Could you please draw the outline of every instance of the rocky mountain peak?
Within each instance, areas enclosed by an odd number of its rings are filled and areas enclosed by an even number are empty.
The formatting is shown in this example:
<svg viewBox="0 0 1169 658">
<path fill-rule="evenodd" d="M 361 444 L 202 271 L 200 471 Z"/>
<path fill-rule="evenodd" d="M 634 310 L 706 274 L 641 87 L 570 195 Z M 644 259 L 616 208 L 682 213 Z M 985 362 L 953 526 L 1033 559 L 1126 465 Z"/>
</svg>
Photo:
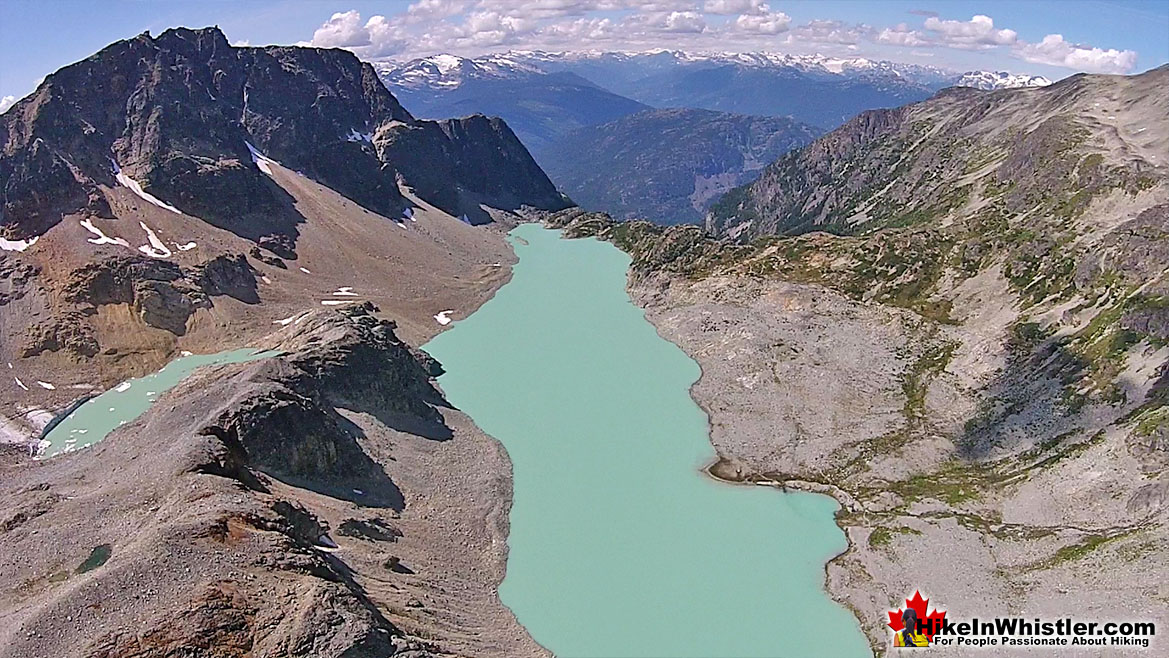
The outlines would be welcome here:
<svg viewBox="0 0 1169 658">
<path fill-rule="evenodd" d="M 34 93 L 19 102 L 0 119 L 0 179 L 4 180 L 0 210 L 0 235 L 16 239 L 37 237 L 70 213 L 110 216 L 107 189 L 135 186 L 165 206 L 264 244 L 295 245 L 296 219 L 288 197 L 257 164 L 257 157 L 273 160 L 322 183 L 375 212 L 396 217 L 408 203 L 398 189 L 402 183 L 454 215 L 483 203 L 489 205 L 564 205 L 564 201 L 509 130 L 483 131 L 476 138 L 496 140 L 490 145 L 468 145 L 435 123 L 415 120 L 382 84 L 373 68 L 345 50 L 292 47 L 233 47 L 217 27 L 199 29 L 175 28 L 153 37 L 148 33 L 112 44 L 94 55 L 51 74 Z M 423 160 L 393 145 L 410 144 L 438 159 Z M 423 136 L 419 139 L 395 140 L 401 131 Z M 471 151 L 478 159 L 456 158 Z M 509 154 L 506 162 L 494 160 L 501 153 Z M 444 172 L 438 181 L 433 170 Z"/>
</svg>

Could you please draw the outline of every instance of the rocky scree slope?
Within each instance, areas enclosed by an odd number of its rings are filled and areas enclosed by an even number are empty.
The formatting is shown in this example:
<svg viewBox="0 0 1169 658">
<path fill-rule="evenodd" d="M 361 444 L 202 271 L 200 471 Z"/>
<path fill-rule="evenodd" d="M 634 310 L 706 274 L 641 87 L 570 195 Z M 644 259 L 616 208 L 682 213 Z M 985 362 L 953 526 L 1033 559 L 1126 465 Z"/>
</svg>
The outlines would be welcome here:
<svg viewBox="0 0 1169 658">
<path fill-rule="evenodd" d="M 116 187 L 119 173 L 170 206 L 285 254 L 294 250 L 298 217 L 287 196 L 268 182 L 250 149 L 318 181 L 375 212 L 396 218 L 407 204 L 398 189 L 399 182 L 414 189 L 421 198 L 454 215 L 469 212 L 480 203 L 508 209 L 524 204 L 561 208 L 566 204 L 504 123 L 479 116 L 443 122 L 416 121 L 382 85 L 373 69 L 346 51 L 289 47 L 232 47 L 218 28 L 168 30 L 156 38 L 146 34 L 113 44 L 89 58 L 49 75 L 36 91 L 10 108 L 0 121 L 0 180 L 4 180 L 0 235 L 13 241 L 38 237 L 68 214 L 82 212 L 98 217 L 112 216 L 101 187 Z"/>
<path fill-rule="evenodd" d="M 762 168 L 790 150 L 804 146 L 820 134 L 820 130 L 787 118 L 746 116 L 704 110 L 672 109 L 638 112 L 601 125 L 572 132 L 556 142 L 541 160 L 550 177 L 577 203 L 586 208 L 604 209 L 618 219 L 642 218 L 662 224 L 700 223 L 708 206 L 724 192 L 753 178 Z"/>
<path fill-rule="evenodd" d="M 828 566 L 829 593 L 855 611 L 876 652 L 885 651 L 885 613 L 919 588 L 957 617 L 998 615 L 1128 617 L 1165 622 L 1169 464 L 1169 108 L 1169 67 L 1134 76 L 1077 76 L 1043 89 L 990 92 L 951 90 L 917 106 L 869 113 L 772 165 L 758 182 L 727 195 L 713 210 L 709 224 L 720 240 L 695 227 L 663 228 L 570 210 L 550 218 L 573 235 L 600 235 L 634 254 L 630 292 L 663 334 L 683 347 L 704 369 L 693 395 L 711 415 L 712 439 L 720 458 L 710 471 L 723 479 L 780 483 L 833 494 L 844 506 L 838 516 L 852 547 Z"/>
<path fill-rule="evenodd" d="M 9 621 L 0 632 L 0 657 L 83 656 L 90 658 L 271 655 L 315 657 L 472 654 L 533 655 L 540 653 L 494 597 L 493 582 L 480 582 L 474 569 L 452 569 L 459 559 L 502 563 L 490 537 L 435 536 L 404 499 L 439 495 L 416 485 L 427 467 L 417 446 L 442 441 L 469 443 L 490 441 L 458 420 L 429 381 L 439 365 L 396 339 L 393 323 L 375 318 L 371 304 L 335 311 L 317 311 L 300 324 L 281 329 L 263 342 L 284 353 L 258 362 L 213 368 L 174 388 L 144 417 L 120 429 L 90 450 L 34 464 L 0 466 L 0 532 L 6 548 L 0 560 L 0 615 Z M 495 493 L 479 479 L 454 473 L 465 501 L 445 510 L 449 520 L 476 525 L 500 511 L 479 510 L 472 501 Z M 453 604 L 436 617 L 418 599 L 443 596 L 447 588 L 458 592 L 471 613 Z M 450 551 L 442 565 L 427 569 L 434 550 Z M 480 629 L 473 639 L 463 632 L 470 625 Z M 399 477 L 413 485 L 404 496 Z"/>
</svg>

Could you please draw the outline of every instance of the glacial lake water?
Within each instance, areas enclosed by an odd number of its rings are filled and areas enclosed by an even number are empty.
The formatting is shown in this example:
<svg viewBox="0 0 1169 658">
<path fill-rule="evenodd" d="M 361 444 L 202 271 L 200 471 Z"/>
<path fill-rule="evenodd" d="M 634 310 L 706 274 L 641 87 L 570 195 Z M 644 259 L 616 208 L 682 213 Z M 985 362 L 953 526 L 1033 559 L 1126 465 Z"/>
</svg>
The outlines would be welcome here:
<svg viewBox="0 0 1169 658">
<path fill-rule="evenodd" d="M 697 364 L 658 334 L 624 291 L 629 257 L 611 245 L 593 239 L 563 240 L 558 232 L 529 224 L 515 228 L 511 237 L 519 259 L 511 281 L 482 308 L 424 346 L 448 370 L 439 381 L 449 400 L 505 446 L 515 466 L 507 574 L 499 594 L 536 640 L 562 658 L 649 656 L 871 656 L 853 615 L 829 599 L 823 589 L 824 563 L 847 545 L 832 517 L 837 503 L 828 497 L 715 482 L 700 470 L 715 457 L 707 436 L 707 419 L 687 393 L 700 374 Z"/>
<path fill-rule="evenodd" d="M 69 451 L 83 449 L 103 439 L 116 428 L 137 418 L 145 412 L 161 394 L 179 383 L 201 366 L 249 361 L 272 356 L 275 352 L 250 349 L 240 349 L 213 354 L 182 356 L 172 361 L 157 372 L 128 381 L 85 402 L 54 427 L 42 440 L 40 458 L 47 458 Z"/>
</svg>

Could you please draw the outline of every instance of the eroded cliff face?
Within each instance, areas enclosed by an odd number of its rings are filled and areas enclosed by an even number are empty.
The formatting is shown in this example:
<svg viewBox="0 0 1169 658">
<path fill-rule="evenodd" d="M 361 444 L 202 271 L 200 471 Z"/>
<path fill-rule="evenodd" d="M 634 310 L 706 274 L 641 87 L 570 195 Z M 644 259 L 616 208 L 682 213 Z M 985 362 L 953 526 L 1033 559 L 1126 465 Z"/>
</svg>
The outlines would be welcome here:
<svg viewBox="0 0 1169 658">
<path fill-rule="evenodd" d="M 509 484 L 492 475 L 510 466 L 500 448 L 448 407 L 428 379 L 434 365 L 396 337 L 394 323 L 374 317 L 375 308 L 365 304 L 339 312 L 319 311 L 269 337 L 261 344 L 285 352 L 260 362 L 207 369 L 165 394 L 153 410 L 87 451 L 42 462 L 5 466 L 0 488 L 0 530 L 6 549 L 0 559 L 0 608 L 10 621 L 0 633 L 0 655 L 25 658 L 70 655 L 105 658 L 186 656 L 194 649 L 226 656 L 265 655 L 332 657 L 407 655 L 542 655 L 493 594 L 502 570 Z M 431 519 L 437 506 L 444 518 Z"/>
<path fill-rule="evenodd" d="M 1169 316 L 1169 171 L 1163 158 L 1169 134 L 1164 68 L 1134 77 L 1080 76 L 1046 90 L 950 92 L 915 107 L 867 115 L 780 161 L 757 183 L 725 201 L 761 214 L 715 217 L 719 241 L 693 227 L 659 228 L 643 222 L 614 223 L 605 216 L 573 210 L 542 218 L 573 236 L 597 234 L 633 255 L 629 291 L 664 336 L 684 348 L 703 368 L 693 396 L 711 416 L 711 438 L 720 458 L 710 473 L 730 481 L 767 482 L 829 493 L 843 504 L 837 519 L 850 538 L 850 550 L 828 564 L 828 591 L 855 611 L 876 652 L 886 651 L 886 614 L 918 589 L 955 615 L 987 617 L 1004 614 L 1056 617 L 1070 611 L 1101 619 L 1124 615 L 1165 622 L 1169 484 L 1165 477 L 1169 361 L 1163 330 Z M 862 189 L 874 192 L 863 213 L 850 200 Z M 897 145 L 887 137 L 913 128 L 916 142 Z"/>
</svg>

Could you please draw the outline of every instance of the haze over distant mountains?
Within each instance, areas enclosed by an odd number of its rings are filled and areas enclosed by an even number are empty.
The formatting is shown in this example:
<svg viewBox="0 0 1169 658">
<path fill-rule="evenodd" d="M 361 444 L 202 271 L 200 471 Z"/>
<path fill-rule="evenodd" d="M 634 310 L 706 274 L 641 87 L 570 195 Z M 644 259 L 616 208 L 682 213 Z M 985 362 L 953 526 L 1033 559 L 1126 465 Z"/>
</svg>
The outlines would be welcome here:
<svg viewBox="0 0 1169 658">
<path fill-rule="evenodd" d="M 1045 77 L 982 71 L 956 72 L 934 67 L 857 58 L 842 59 L 816 55 L 788 55 L 765 53 L 689 53 L 677 51 L 554 53 L 521 51 L 469 59 L 443 54 L 402 63 L 383 63 L 374 65 L 386 83 L 412 111 L 411 101 L 427 97 L 429 108 L 450 107 L 450 102 L 437 98 L 466 86 L 491 81 L 533 80 L 542 75 L 571 74 L 602 89 L 654 107 L 684 107 L 769 116 L 789 115 L 797 120 L 827 129 L 834 128 L 861 111 L 922 100 L 948 86 L 971 86 L 986 90 L 1051 84 Z M 465 93 L 453 97 L 465 101 Z"/>
<path fill-rule="evenodd" d="M 470 58 L 442 54 L 402 63 L 374 63 L 377 74 L 415 116 L 440 119 L 479 112 L 503 117 L 561 189 L 585 206 L 595 205 L 623 217 L 644 217 L 663 224 L 700 221 L 705 202 L 731 186 L 749 181 L 763 153 L 768 161 L 869 109 L 895 107 L 927 99 L 946 86 L 968 86 L 986 90 L 1051 84 L 1045 77 L 985 71 L 956 72 L 933 67 L 854 58 L 768 54 L 701 54 L 676 51 L 555 53 L 521 51 Z M 651 112 L 669 108 L 706 112 Z M 596 139 L 590 138 L 591 130 L 603 125 Z M 661 140 L 658 135 L 685 136 Z"/>
<path fill-rule="evenodd" d="M 602 125 L 583 128 L 566 135 L 558 144 L 559 148 L 543 154 L 542 167 L 577 203 L 590 208 L 602 208 L 618 219 L 650 218 L 661 224 L 699 223 L 710 205 L 731 188 L 754 179 L 763 168 L 791 150 L 809 144 L 822 131 L 786 117 L 763 117 L 695 109 L 661 109 L 636 113 Z"/>
</svg>

